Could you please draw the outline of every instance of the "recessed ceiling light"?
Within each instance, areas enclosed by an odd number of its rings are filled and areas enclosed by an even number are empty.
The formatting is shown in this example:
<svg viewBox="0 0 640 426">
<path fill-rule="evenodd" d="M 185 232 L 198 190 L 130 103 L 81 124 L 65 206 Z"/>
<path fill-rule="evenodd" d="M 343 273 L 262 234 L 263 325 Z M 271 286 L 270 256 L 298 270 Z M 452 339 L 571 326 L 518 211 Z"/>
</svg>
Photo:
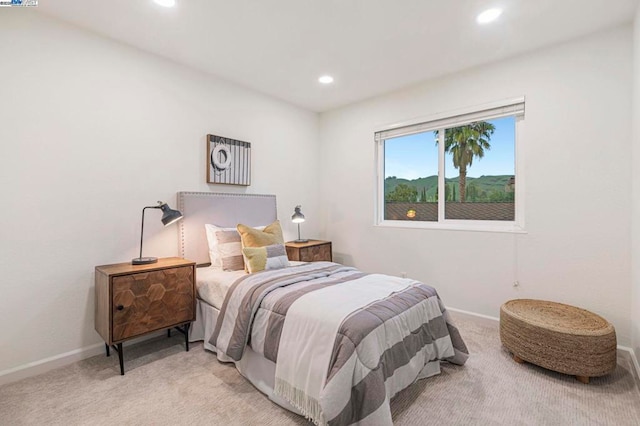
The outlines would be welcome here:
<svg viewBox="0 0 640 426">
<path fill-rule="evenodd" d="M 324 75 L 320 77 L 319 77 L 318 81 L 323 84 L 329 84 L 333 83 L 334 79 L 332 76 L 328 75 Z"/>
<path fill-rule="evenodd" d="M 502 9 L 498 8 L 493 8 L 485 11 L 479 14 L 476 19 L 479 24 L 486 24 L 491 22 L 497 19 L 502 13 Z"/>
<path fill-rule="evenodd" d="M 170 7 L 174 7 L 176 4 L 176 0 L 154 0 L 155 3 L 161 6 L 169 8 Z"/>
</svg>

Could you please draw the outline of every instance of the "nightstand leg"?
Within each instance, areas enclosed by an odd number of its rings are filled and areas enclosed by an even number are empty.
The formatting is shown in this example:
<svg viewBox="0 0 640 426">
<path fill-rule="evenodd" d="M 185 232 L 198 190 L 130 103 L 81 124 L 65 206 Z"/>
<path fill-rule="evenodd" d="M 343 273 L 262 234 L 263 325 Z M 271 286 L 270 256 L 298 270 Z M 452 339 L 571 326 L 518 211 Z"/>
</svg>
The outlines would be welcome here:
<svg viewBox="0 0 640 426">
<path fill-rule="evenodd" d="M 171 329 L 169 329 L 171 328 L 167 329 L 167 337 L 170 338 L 171 336 Z"/>
<path fill-rule="evenodd" d="M 110 355 L 110 348 L 108 344 L 106 343 L 105 342 L 106 356 L 109 357 Z"/>
<path fill-rule="evenodd" d="M 188 323 L 184 326 L 185 332 L 184 331 L 185 336 L 185 340 L 186 350 L 188 353 L 189 349 L 189 335 L 190 323 Z"/>
<path fill-rule="evenodd" d="M 122 343 L 118 343 L 117 352 L 118 352 L 119 360 L 121 375 L 124 375 L 124 371 L 123 354 L 123 348 Z"/>
</svg>

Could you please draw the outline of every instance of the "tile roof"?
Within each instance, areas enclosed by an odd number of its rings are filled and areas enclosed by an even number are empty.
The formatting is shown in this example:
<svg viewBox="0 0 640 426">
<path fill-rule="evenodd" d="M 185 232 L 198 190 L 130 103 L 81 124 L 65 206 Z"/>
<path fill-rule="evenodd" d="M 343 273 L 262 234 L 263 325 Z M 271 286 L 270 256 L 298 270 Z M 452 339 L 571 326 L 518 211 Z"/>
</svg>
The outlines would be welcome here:
<svg viewBox="0 0 640 426">
<path fill-rule="evenodd" d="M 513 202 L 481 203 L 467 202 L 463 203 L 455 202 L 446 202 L 446 219 L 479 220 L 490 220 L 511 221 L 515 220 L 515 205 Z M 438 221 L 438 207 L 437 203 L 385 202 L 385 220 Z M 411 218 L 407 217 L 408 210 L 415 210 L 415 217 Z"/>
</svg>

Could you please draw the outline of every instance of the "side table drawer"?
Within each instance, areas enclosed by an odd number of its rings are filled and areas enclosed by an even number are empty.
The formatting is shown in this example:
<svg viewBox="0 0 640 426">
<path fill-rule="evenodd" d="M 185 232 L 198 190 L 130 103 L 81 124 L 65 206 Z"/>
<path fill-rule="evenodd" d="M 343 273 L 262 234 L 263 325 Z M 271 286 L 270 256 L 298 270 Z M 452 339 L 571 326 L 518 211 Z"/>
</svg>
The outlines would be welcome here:
<svg viewBox="0 0 640 426">
<path fill-rule="evenodd" d="M 116 342 L 159 329 L 186 322 L 195 320 L 194 291 L 193 285 L 194 279 L 192 266 L 187 266 L 112 277 L 112 341 Z"/>
<path fill-rule="evenodd" d="M 308 262 L 321 261 L 332 261 L 331 248 L 331 243 L 307 247 L 300 248 L 300 261 Z"/>
</svg>

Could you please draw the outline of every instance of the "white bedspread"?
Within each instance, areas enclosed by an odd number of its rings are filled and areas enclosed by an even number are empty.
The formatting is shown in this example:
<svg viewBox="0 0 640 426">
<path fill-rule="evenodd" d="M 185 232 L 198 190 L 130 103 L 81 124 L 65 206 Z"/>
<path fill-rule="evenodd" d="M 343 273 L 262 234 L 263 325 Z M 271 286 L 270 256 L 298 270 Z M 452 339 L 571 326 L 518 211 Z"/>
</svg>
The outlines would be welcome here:
<svg viewBox="0 0 640 426">
<path fill-rule="evenodd" d="M 218 309 L 220 309 L 227 293 L 232 284 L 239 278 L 247 274 L 244 270 L 234 271 L 223 271 L 209 267 L 196 268 L 196 285 L 198 297 Z"/>
<path fill-rule="evenodd" d="M 229 289 L 236 280 L 246 274 L 245 270 L 234 271 L 222 271 L 218 269 L 209 267 L 196 268 L 196 285 L 198 297 L 219 310 L 222 306 Z M 307 262 L 290 261 L 290 266 L 298 266 Z"/>
</svg>

